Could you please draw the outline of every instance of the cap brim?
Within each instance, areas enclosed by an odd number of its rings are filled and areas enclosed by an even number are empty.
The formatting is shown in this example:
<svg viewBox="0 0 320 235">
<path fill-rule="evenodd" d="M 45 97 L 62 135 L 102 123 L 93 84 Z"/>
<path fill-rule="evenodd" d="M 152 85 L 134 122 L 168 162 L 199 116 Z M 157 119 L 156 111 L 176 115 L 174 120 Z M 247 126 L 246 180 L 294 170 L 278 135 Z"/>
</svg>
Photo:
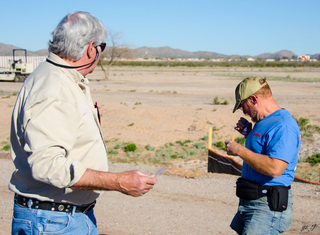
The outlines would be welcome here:
<svg viewBox="0 0 320 235">
<path fill-rule="evenodd" d="M 241 101 L 237 101 L 234 107 L 233 112 L 233 113 L 239 108 Z"/>
</svg>

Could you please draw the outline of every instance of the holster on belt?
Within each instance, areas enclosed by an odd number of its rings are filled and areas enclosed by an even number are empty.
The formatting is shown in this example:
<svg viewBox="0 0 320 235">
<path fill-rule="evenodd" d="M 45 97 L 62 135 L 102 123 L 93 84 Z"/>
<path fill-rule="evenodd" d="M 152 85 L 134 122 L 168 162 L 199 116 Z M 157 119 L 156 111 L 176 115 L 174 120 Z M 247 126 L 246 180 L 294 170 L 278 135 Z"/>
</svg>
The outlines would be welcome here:
<svg viewBox="0 0 320 235">
<path fill-rule="evenodd" d="M 256 200 L 262 197 L 267 195 L 268 191 L 270 188 L 270 186 L 262 186 L 255 182 L 253 182 L 243 178 L 238 178 L 237 182 L 236 183 L 236 193 L 237 197 L 248 200 Z"/>
<path fill-rule="evenodd" d="M 237 181 L 236 184 L 236 194 L 239 198 L 247 200 L 256 200 L 264 196 L 268 196 L 268 203 L 271 210 L 276 211 L 283 211 L 287 209 L 288 202 L 288 198 L 290 186 L 284 186 L 280 185 L 274 186 L 262 186 L 257 183 L 240 177 Z"/>
</svg>

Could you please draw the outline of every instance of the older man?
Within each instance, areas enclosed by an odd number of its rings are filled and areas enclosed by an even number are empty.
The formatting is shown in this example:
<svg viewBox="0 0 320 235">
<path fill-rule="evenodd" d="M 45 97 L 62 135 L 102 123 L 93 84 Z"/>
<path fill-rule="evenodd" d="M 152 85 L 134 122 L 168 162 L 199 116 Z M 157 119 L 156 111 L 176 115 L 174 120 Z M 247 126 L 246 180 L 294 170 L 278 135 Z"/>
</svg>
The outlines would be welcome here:
<svg viewBox="0 0 320 235">
<path fill-rule="evenodd" d="M 64 17 L 53 32 L 53 39 L 49 43 L 49 57 L 27 79 L 23 85 L 19 94 L 13 111 L 11 129 L 11 155 L 16 168 L 13 174 L 8 188 L 15 193 L 15 198 L 12 227 L 12 234 L 98 234 L 93 208 L 101 190 L 112 190 L 134 196 L 140 196 L 152 189 L 157 180 L 155 176 L 150 176 L 138 171 L 130 171 L 119 173 L 108 172 L 108 163 L 106 147 L 100 131 L 99 117 L 92 101 L 88 84 L 88 80 L 85 76 L 93 71 L 97 64 L 101 53 L 105 48 L 106 29 L 97 18 L 86 12 L 74 12 Z"/>
<path fill-rule="evenodd" d="M 242 117 L 234 128 L 246 137 L 245 147 L 233 141 L 226 141 L 226 149 L 228 154 L 241 157 L 244 161 L 242 173 L 242 177 L 238 179 L 236 192 L 238 197 L 240 198 L 238 210 L 230 226 L 239 234 L 275 234 L 282 233 L 288 230 L 291 224 L 292 218 L 292 194 L 290 186 L 294 179 L 294 175 L 296 168 L 301 144 L 299 127 L 288 111 L 279 107 L 273 98 L 271 90 L 266 80 L 255 77 L 249 77 L 240 82 L 235 91 L 236 103 L 233 112 L 238 109 L 242 109 L 243 113 L 251 117 L 251 119 L 255 124 L 253 128 L 251 123 Z"/>
</svg>

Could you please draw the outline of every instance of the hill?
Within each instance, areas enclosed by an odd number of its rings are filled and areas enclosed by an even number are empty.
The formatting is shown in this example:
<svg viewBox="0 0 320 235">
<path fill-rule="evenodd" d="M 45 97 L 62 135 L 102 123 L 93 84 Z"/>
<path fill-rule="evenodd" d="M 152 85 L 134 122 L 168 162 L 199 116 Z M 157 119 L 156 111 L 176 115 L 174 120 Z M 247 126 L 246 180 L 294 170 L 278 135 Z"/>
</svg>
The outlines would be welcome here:
<svg viewBox="0 0 320 235">
<path fill-rule="evenodd" d="M 0 42 L 0 56 L 12 56 L 12 53 L 13 49 L 24 49 L 26 48 L 21 48 L 11 45 L 5 44 Z M 48 55 L 48 51 L 47 49 L 43 49 L 38 51 L 29 51 L 27 48 L 28 55 L 33 56 L 46 56 Z"/>
<path fill-rule="evenodd" d="M 277 52 L 271 53 L 265 53 L 254 56 L 250 55 L 227 55 L 214 52 L 204 51 L 199 51 L 193 52 L 172 48 L 167 46 L 165 47 L 140 47 L 135 49 L 131 49 L 136 58 L 204 58 L 208 59 L 225 58 L 232 58 L 234 59 L 239 58 L 250 57 L 266 59 L 273 58 L 295 58 L 300 55 L 298 55 L 291 51 L 287 50 L 282 50 Z M 12 55 L 12 50 L 15 49 L 21 49 L 21 48 L 11 45 L 0 43 L 0 56 Z M 35 56 L 45 56 L 48 54 L 48 50 L 44 49 L 37 51 L 30 51 L 26 48 L 28 51 L 28 55 Z M 312 58 L 318 58 L 320 54 L 309 55 Z"/>
<path fill-rule="evenodd" d="M 137 56 L 141 58 L 226 58 L 229 56 L 221 54 L 213 52 L 203 51 L 191 52 L 178 49 L 174 49 L 170 47 L 141 47 L 134 50 L 137 52 Z"/>
<path fill-rule="evenodd" d="M 287 50 L 283 50 L 273 53 L 265 53 L 258 55 L 254 56 L 246 55 L 228 55 L 216 53 L 215 52 L 201 51 L 191 52 L 178 49 L 174 49 L 169 47 L 142 47 L 135 49 L 137 57 L 144 58 L 208 58 L 212 59 L 219 58 L 233 58 L 233 59 L 242 57 L 250 57 L 266 59 L 271 58 L 282 58 L 284 57 L 289 58 L 293 58 L 298 56 L 296 54 L 292 52 Z"/>
<path fill-rule="evenodd" d="M 273 53 L 264 53 L 256 56 L 256 58 L 261 58 L 265 59 L 274 58 L 284 58 L 282 57 L 291 58 L 296 58 L 297 56 L 296 54 L 290 51 L 286 50 L 281 50 L 281 51 Z"/>
</svg>

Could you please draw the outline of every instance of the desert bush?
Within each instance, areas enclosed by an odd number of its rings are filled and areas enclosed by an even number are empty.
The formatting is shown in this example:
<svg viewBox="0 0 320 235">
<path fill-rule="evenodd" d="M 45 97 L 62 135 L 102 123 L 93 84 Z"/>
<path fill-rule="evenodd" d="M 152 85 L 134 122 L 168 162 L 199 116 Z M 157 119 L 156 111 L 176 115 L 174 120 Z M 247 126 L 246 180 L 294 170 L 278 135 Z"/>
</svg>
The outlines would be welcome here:
<svg viewBox="0 0 320 235">
<path fill-rule="evenodd" d="M 108 153 L 108 155 L 114 155 L 119 153 L 117 151 L 112 149 L 113 150 L 109 150 Z"/>
<path fill-rule="evenodd" d="M 174 149 L 170 146 L 167 148 L 163 146 L 162 146 L 158 148 L 155 153 L 155 157 L 160 160 L 158 161 L 160 162 L 166 162 L 170 160 L 173 150 Z"/>
<path fill-rule="evenodd" d="M 303 137 L 312 137 L 313 133 L 316 132 L 320 132 L 320 127 L 315 125 L 312 125 L 309 119 L 301 117 L 299 118 L 294 117 L 298 125 L 300 130 Z"/>
<path fill-rule="evenodd" d="M 220 101 L 220 98 L 216 96 L 215 98 L 214 96 L 213 103 L 215 105 L 228 105 L 229 103 L 229 101 L 225 99 L 222 101 Z"/>
<path fill-rule="evenodd" d="M 202 146 L 204 145 L 200 143 L 196 143 L 191 146 L 197 149 L 203 149 L 206 147 Z"/>
<path fill-rule="evenodd" d="M 181 146 L 188 146 L 185 144 L 190 143 L 192 142 L 190 140 L 180 141 L 181 140 L 175 142 Z"/>
<path fill-rule="evenodd" d="M 213 101 L 213 104 L 218 105 L 220 104 L 220 100 L 219 97 L 216 96 Z"/>
<path fill-rule="evenodd" d="M 236 142 L 244 146 L 245 146 L 245 144 L 246 138 L 244 137 L 237 137 L 235 140 Z"/>
<path fill-rule="evenodd" d="M 191 156 L 196 155 L 199 153 L 195 150 L 191 150 L 193 149 L 189 150 L 188 149 L 187 154 Z"/>
<path fill-rule="evenodd" d="M 177 157 L 184 159 L 190 159 L 190 157 L 186 154 L 181 154 Z"/>
<path fill-rule="evenodd" d="M 136 148 L 136 144 L 133 143 L 129 143 L 129 144 L 125 146 L 125 151 L 128 152 L 132 152 L 136 151 L 137 147 Z"/>
<path fill-rule="evenodd" d="M 170 156 L 172 160 L 173 159 L 177 159 L 178 158 L 177 154 L 174 154 Z"/>
<path fill-rule="evenodd" d="M 8 144 L 4 146 L 3 149 L 5 151 L 9 151 L 10 149 L 10 145 Z"/>
<path fill-rule="evenodd" d="M 120 149 L 122 147 L 120 146 L 122 145 L 118 144 L 116 145 L 115 145 L 114 149 Z"/>
<path fill-rule="evenodd" d="M 306 158 L 306 162 L 310 163 L 312 167 L 313 166 L 316 166 L 319 162 L 320 164 L 320 153 L 316 154 L 315 154 Z"/>
<path fill-rule="evenodd" d="M 145 149 L 149 151 L 153 151 L 155 148 L 152 146 L 148 144 L 148 145 L 145 146 Z"/>
<path fill-rule="evenodd" d="M 296 120 L 299 127 L 301 131 L 306 131 L 311 124 L 310 125 L 309 119 L 301 117 L 297 120 Z"/>
<path fill-rule="evenodd" d="M 214 145 L 215 146 L 221 149 L 225 150 L 225 143 L 221 141 L 217 141 L 219 142 L 215 142 Z"/>
<path fill-rule="evenodd" d="M 227 100 L 225 100 L 220 104 L 224 105 L 228 105 L 229 103 L 229 101 Z"/>
</svg>

